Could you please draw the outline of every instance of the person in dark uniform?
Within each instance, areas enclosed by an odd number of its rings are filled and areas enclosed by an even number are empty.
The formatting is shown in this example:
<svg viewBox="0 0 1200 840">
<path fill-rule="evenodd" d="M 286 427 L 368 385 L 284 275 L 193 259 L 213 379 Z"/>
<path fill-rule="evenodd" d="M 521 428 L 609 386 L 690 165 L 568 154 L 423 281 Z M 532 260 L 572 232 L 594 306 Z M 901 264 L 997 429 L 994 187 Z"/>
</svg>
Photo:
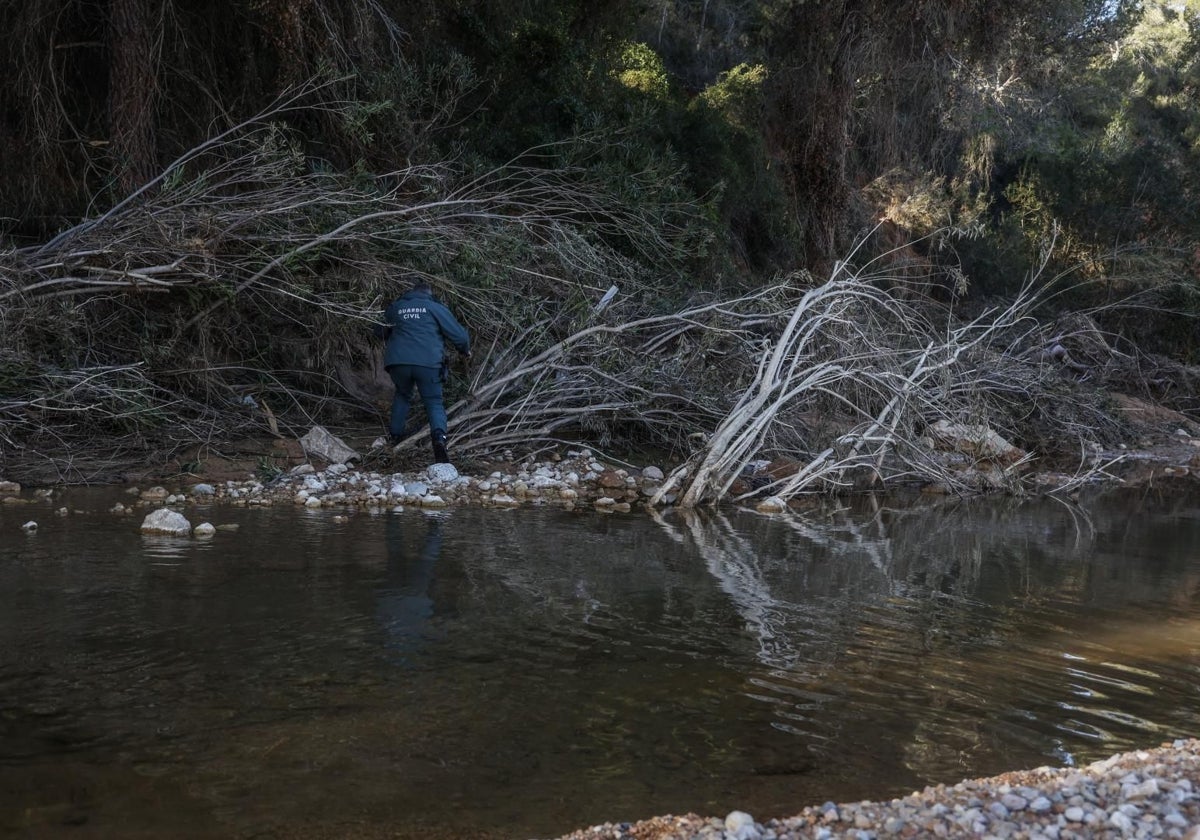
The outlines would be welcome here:
<svg viewBox="0 0 1200 840">
<path fill-rule="evenodd" d="M 395 393 L 391 409 L 389 429 L 393 445 L 403 439 L 414 385 L 420 394 L 430 425 L 432 447 L 436 463 L 450 463 L 447 448 L 447 419 L 443 401 L 442 373 L 444 356 L 444 344 L 448 342 L 467 358 L 471 356 L 469 335 L 446 306 L 434 299 L 429 283 L 418 280 L 409 291 L 388 306 L 378 331 L 386 340 L 384 363 L 395 385 Z"/>
</svg>

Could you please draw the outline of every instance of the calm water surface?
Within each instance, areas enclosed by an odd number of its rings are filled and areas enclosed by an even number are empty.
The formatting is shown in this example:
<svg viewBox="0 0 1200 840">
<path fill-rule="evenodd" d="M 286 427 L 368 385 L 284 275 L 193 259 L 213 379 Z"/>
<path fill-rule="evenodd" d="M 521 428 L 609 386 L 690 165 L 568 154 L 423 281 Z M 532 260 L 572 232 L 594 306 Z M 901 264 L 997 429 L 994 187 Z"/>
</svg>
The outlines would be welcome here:
<svg viewBox="0 0 1200 840">
<path fill-rule="evenodd" d="M 357 514 L 338 524 L 328 510 L 188 508 L 189 518 L 242 526 L 206 541 L 142 537 L 139 519 L 105 513 L 119 493 L 79 489 L 51 502 L 0 507 L 0 834 L 35 837 L 548 837 L 596 822 L 687 812 L 722 815 L 736 806 L 764 819 L 824 801 L 890 797 L 933 783 L 1025 767 L 1079 763 L 1200 731 L 1200 499 L 1108 495 L 1080 504 L 1006 500 L 823 504 L 795 517 L 763 518 L 752 514 L 608 516 L 543 509 Z M 34 536 L 19 530 L 28 518 L 42 524 Z"/>
</svg>

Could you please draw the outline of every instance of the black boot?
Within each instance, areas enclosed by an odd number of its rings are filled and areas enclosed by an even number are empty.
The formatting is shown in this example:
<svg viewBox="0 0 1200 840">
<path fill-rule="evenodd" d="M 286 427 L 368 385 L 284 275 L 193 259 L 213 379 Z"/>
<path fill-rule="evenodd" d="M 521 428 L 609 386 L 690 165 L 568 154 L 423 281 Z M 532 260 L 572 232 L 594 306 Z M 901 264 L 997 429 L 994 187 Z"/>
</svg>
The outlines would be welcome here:
<svg viewBox="0 0 1200 840">
<path fill-rule="evenodd" d="M 447 447 L 447 435 L 445 431 L 439 430 L 434 430 L 431 435 L 431 441 L 435 463 L 450 463 Z"/>
</svg>

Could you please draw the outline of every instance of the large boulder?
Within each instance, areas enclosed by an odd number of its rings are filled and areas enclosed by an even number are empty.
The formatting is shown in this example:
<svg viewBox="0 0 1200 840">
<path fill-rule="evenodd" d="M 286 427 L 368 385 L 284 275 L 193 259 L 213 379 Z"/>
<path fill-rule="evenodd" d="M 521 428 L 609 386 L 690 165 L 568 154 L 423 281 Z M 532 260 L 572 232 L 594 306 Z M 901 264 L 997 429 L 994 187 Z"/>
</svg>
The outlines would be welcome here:
<svg viewBox="0 0 1200 840">
<path fill-rule="evenodd" d="M 146 516 L 141 526 L 141 533 L 158 534 L 186 537 L 192 533 L 192 527 L 189 521 L 181 514 L 168 508 L 159 508 Z"/>
</svg>

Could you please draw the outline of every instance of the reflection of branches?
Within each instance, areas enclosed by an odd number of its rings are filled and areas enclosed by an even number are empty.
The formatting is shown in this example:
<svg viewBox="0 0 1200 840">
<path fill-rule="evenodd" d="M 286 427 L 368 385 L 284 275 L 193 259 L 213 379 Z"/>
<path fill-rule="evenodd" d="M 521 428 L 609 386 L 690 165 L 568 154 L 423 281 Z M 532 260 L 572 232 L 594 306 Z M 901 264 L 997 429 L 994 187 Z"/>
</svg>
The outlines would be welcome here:
<svg viewBox="0 0 1200 840">
<path fill-rule="evenodd" d="M 709 517 L 702 517 L 694 511 L 680 510 L 671 515 L 671 519 L 680 518 L 682 522 L 676 523 L 655 511 L 654 520 L 670 538 L 698 554 L 703 559 L 710 574 L 730 600 L 759 645 L 759 661 L 773 668 L 792 669 L 815 658 L 813 648 L 817 642 L 811 605 L 804 605 L 775 596 L 766 578 L 763 558 L 750 538 L 738 530 L 724 514 L 717 513 Z"/>
</svg>

